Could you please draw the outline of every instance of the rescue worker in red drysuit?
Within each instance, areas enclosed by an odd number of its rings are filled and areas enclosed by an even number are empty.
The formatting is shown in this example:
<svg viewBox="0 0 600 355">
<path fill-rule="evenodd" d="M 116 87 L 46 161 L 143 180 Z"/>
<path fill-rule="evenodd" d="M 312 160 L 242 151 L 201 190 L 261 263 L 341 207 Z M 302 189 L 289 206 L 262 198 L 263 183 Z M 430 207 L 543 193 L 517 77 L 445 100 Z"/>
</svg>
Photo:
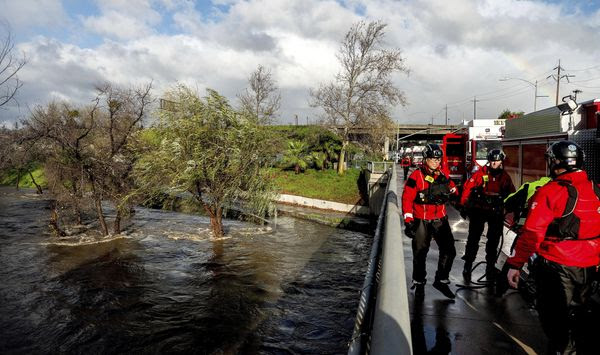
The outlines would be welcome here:
<svg viewBox="0 0 600 355">
<path fill-rule="evenodd" d="M 422 298 L 424 294 L 424 288 L 426 281 L 426 259 L 432 237 L 437 242 L 439 250 L 439 257 L 438 266 L 433 287 L 437 289 L 447 297 L 452 299 L 456 297 L 449 287 L 449 275 L 456 253 L 453 236 L 448 221 L 446 205 L 452 195 L 457 196 L 457 190 L 455 185 L 440 169 L 441 160 L 443 153 L 438 144 L 428 144 L 424 150 L 425 163 L 411 174 L 405 184 L 402 197 L 403 218 L 406 227 L 405 232 L 408 237 L 412 239 L 413 263 L 413 271 L 412 275 L 416 298 Z"/>
<path fill-rule="evenodd" d="M 401 166 L 403 169 L 404 176 L 404 180 L 406 180 L 408 175 L 409 169 L 411 164 L 411 160 L 409 156 L 407 155 L 403 157 L 403 158 L 401 161 Z"/>
<path fill-rule="evenodd" d="M 520 270 L 533 253 L 539 254 L 533 265 L 536 284 L 536 306 L 543 329 L 549 339 L 552 353 L 574 353 L 576 349 L 577 354 L 599 353 L 594 341 L 599 334 L 598 320 L 584 310 L 590 298 L 592 278 L 600 262 L 600 188 L 588 179 L 586 172 L 581 170 L 584 159 L 583 151 L 577 144 L 570 141 L 560 141 L 551 145 L 546 154 L 548 164 L 553 180 L 542 187 L 533 196 L 529 211 L 521 234 L 516 243 L 514 255 L 506 261 L 510 268 L 507 275 L 510 286 L 516 288 L 519 282 Z M 571 301 L 576 302 L 580 306 L 574 306 Z"/>
<path fill-rule="evenodd" d="M 468 236 L 464 254 L 461 258 L 465 261 L 463 272 L 465 280 L 470 281 L 473 262 L 476 258 L 480 240 L 486 222 L 488 226 L 486 237 L 486 277 L 487 281 L 493 281 L 496 274 L 495 265 L 500 238 L 503 232 L 504 214 L 504 199 L 515 190 L 512 180 L 504 170 L 502 165 L 506 155 L 499 149 L 493 149 L 487 155 L 488 163 L 478 171 L 469 179 L 465 183 L 459 204 L 462 218 L 468 217 L 469 223 Z"/>
</svg>

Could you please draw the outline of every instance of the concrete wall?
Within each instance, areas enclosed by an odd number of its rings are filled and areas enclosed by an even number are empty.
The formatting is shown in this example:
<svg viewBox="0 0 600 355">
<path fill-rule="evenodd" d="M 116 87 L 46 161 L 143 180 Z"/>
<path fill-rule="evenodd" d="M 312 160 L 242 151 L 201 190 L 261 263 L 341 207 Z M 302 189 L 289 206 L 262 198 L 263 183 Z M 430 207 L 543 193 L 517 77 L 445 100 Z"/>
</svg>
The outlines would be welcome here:
<svg viewBox="0 0 600 355">
<path fill-rule="evenodd" d="M 354 205 L 316 199 L 293 195 L 281 194 L 277 201 L 279 202 L 292 204 L 307 207 L 317 208 L 336 211 L 349 213 L 359 215 L 369 215 L 371 212 L 369 206 Z"/>
</svg>

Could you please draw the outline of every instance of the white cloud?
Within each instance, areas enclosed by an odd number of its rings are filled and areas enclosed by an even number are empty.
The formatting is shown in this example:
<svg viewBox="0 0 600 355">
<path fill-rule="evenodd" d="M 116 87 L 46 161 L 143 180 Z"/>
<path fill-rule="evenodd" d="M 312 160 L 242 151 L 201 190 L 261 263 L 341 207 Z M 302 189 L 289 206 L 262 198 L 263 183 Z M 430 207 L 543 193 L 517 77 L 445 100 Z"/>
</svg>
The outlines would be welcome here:
<svg viewBox="0 0 600 355">
<path fill-rule="evenodd" d="M 81 20 L 86 30 L 101 34 L 98 46 L 83 48 L 46 36 L 31 38 L 18 46 L 31 57 L 21 76 L 25 83 L 19 95 L 22 104 L 46 103 L 53 97 L 68 97 L 75 101 L 88 102 L 93 96 L 93 85 L 105 80 L 123 85 L 154 81 L 156 96 L 176 82 L 184 82 L 199 88 L 214 88 L 234 101 L 235 95 L 245 89 L 247 76 L 260 64 L 270 67 L 282 91 L 282 122 L 293 122 L 296 113 L 304 123 L 306 116 L 314 117 L 318 112 L 308 106 L 308 90 L 333 79 L 339 68 L 335 54 L 346 31 L 358 20 L 381 20 L 386 23 L 386 44 L 401 49 L 411 72 L 410 76 L 400 75 L 394 77 L 397 85 L 406 93 L 410 106 L 394 109 L 395 117 L 404 122 L 430 121 L 432 114 L 440 124 L 447 104 L 452 122 L 473 116 L 473 96 L 478 96 L 477 117 L 495 117 L 504 109 L 531 111 L 534 89 L 525 82 L 516 80 L 500 82 L 500 78 L 507 76 L 539 82 L 539 94 L 552 97 L 538 99 L 538 108 L 552 105 L 555 82 L 547 78 L 561 57 L 563 67 L 573 69 L 594 67 L 599 56 L 600 13 L 570 13 L 562 4 L 509 0 L 406 1 L 384 0 L 373 1 L 261 0 L 238 1 L 220 0 L 201 8 L 186 0 L 98 1 L 99 12 Z M 581 98 L 600 96 L 600 80 L 581 83 L 586 86 Z M 600 67 L 577 72 L 574 81 L 600 77 Z M 17 17 L 30 16 L 31 7 L 13 8 Z M 561 96 L 578 85 L 565 83 L 561 87 Z M 16 111 L 0 111 L 0 121 Z M 58 2 L 47 2 L 57 9 L 63 9 Z"/>
<path fill-rule="evenodd" d="M 100 14 L 96 16 L 89 16 L 82 19 L 84 26 L 89 30 L 108 37 L 123 39 L 130 39 L 141 38 L 155 33 L 153 26 L 160 24 L 162 18 L 159 12 L 152 7 L 152 3 L 147 0 L 101 0 L 96 3 L 100 10 Z"/>
<path fill-rule="evenodd" d="M 13 0 L 0 0 L 0 19 L 9 22 L 12 27 L 16 30 L 24 30 L 28 27 L 35 26 L 63 26 L 68 20 L 68 16 L 65 11 L 60 0 L 17 1 Z"/>
</svg>

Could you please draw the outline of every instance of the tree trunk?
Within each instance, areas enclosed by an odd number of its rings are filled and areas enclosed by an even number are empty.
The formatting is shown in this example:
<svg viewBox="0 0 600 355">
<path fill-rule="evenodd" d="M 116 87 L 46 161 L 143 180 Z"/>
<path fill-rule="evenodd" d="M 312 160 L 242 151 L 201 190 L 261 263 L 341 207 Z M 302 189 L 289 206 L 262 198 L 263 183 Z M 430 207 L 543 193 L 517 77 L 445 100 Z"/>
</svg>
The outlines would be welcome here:
<svg viewBox="0 0 600 355">
<path fill-rule="evenodd" d="M 114 220 L 113 229 L 113 234 L 118 235 L 116 234 L 120 234 L 121 230 L 121 222 L 122 214 L 120 209 L 117 209 L 116 216 Z"/>
<path fill-rule="evenodd" d="M 300 168 L 299 164 L 295 164 L 294 171 L 295 169 L 295 174 L 299 174 L 300 172 Z"/>
<path fill-rule="evenodd" d="M 64 236 L 67 234 L 62 230 L 61 230 L 58 224 L 58 209 L 56 201 L 53 201 L 51 205 L 51 215 L 49 223 L 49 227 L 50 227 L 55 236 Z"/>
<path fill-rule="evenodd" d="M 49 226 L 55 236 L 57 236 L 61 237 L 66 235 L 66 233 L 62 230 L 60 228 L 58 224 L 58 209 L 56 201 L 51 202 L 51 215 L 49 223 Z"/>
<path fill-rule="evenodd" d="M 94 202 L 99 221 L 101 226 L 103 235 L 106 236 L 109 234 L 108 229 L 101 205 L 101 199 L 94 197 Z"/>
<path fill-rule="evenodd" d="M 17 173 L 16 186 L 16 190 L 19 190 L 19 185 L 21 174 L 21 170 L 19 169 L 17 169 Z"/>
<path fill-rule="evenodd" d="M 224 235 L 223 231 L 222 218 L 222 207 L 217 207 L 213 210 L 210 205 L 203 204 L 204 209 L 209 215 L 214 238 L 219 238 Z"/>
<path fill-rule="evenodd" d="M 343 175 L 345 171 L 344 166 L 345 157 L 346 149 L 347 142 L 344 142 L 340 151 L 338 155 L 338 167 L 337 171 L 339 175 Z"/>
<path fill-rule="evenodd" d="M 30 177 L 33 183 L 36 187 L 38 195 L 43 193 L 41 186 L 35 181 L 34 177 L 31 172 L 32 171 L 28 171 Z"/>
</svg>

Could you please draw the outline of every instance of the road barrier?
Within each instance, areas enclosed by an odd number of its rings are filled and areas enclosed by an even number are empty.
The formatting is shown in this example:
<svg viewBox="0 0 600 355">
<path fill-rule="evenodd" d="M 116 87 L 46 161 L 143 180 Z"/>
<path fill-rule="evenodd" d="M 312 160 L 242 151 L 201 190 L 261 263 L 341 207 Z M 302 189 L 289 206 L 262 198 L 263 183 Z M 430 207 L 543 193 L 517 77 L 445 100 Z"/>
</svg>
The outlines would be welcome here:
<svg viewBox="0 0 600 355">
<path fill-rule="evenodd" d="M 379 216 L 366 274 L 360 298 L 353 335 L 349 345 L 348 354 L 412 354 L 409 308 L 404 263 L 401 226 L 398 205 L 396 175 L 395 164 L 387 172 L 387 184 L 383 204 Z"/>
</svg>

